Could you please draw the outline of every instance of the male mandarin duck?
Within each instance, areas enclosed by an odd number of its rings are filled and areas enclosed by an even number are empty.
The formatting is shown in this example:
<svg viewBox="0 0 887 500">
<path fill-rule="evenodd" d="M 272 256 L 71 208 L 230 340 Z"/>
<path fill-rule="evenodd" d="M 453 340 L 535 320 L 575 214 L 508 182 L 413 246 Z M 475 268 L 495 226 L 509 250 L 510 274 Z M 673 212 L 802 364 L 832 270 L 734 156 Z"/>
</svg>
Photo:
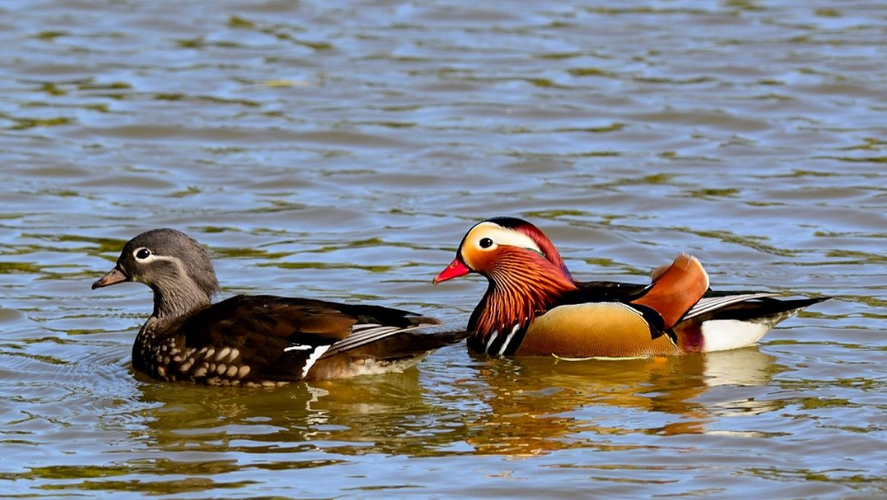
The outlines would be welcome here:
<svg viewBox="0 0 887 500">
<path fill-rule="evenodd" d="M 125 282 L 139 282 L 148 285 L 154 292 L 154 312 L 139 331 L 133 347 L 133 364 L 136 370 L 165 381 L 184 381 L 214 385 L 278 385 L 299 380 L 328 379 L 403 370 L 414 365 L 432 350 L 457 342 L 466 336 L 465 332 L 417 333 L 413 329 L 439 324 L 438 320 L 402 310 L 370 305 L 343 304 L 318 300 L 261 295 L 238 295 L 214 304 L 210 301 L 220 288 L 209 255 L 197 241 L 174 229 L 154 229 L 141 234 L 126 243 L 115 267 L 92 285 L 93 289 Z"/>
<path fill-rule="evenodd" d="M 517 218 L 497 217 L 478 223 L 470 229 L 460 244 L 454 261 L 433 280 L 437 284 L 475 271 L 489 280 L 488 289 L 471 316 L 467 328 L 472 333 L 467 342 L 471 349 L 493 355 L 552 355 L 569 358 L 602 357 L 637 357 L 726 350 L 754 344 L 776 324 L 808 306 L 823 301 L 828 297 L 787 300 L 775 299 L 771 292 L 710 291 L 708 275 L 695 257 L 682 254 L 671 265 L 655 270 L 651 285 L 610 282 L 581 282 L 575 281 L 551 240 L 533 224 Z"/>
</svg>

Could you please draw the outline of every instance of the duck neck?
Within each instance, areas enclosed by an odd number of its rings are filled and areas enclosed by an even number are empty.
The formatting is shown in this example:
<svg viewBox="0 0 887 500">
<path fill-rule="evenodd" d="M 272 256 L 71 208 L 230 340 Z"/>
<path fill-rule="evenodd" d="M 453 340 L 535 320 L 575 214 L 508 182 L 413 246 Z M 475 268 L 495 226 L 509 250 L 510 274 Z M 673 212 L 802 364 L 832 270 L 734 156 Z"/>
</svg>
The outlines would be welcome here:
<svg viewBox="0 0 887 500">
<path fill-rule="evenodd" d="M 487 275 L 489 286 L 483 298 L 472 315 L 467 328 L 485 341 L 491 335 L 496 332 L 507 334 L 517 327 L 524 329 L 538 316 L 557 304 L 563 295 L 577 289 L 570 275 L 561 267 L 557 266 L 540 256 L 533 254 L 499 260 L 499 264 Z"/>
<path fill-rule="evenodd" d="M 192 280 L 183 280 L 179 279 L 155 283 L 151 286 L 154 293 L 154 308 L 151 316 L 142 327 L 137 338 L 137 342 L 151 342 L 157 330 L 162 330 L 165 325 L 190 314 L 211 304 L 211 294 L 203 290 Z"/>
<path fill-rule="evenodd" d="M 134 360 L 140 360 L 155 355 L 154 351 L 169 334 L 169 326 L 184 317 L 211 304 L 211 296 L 201 289 L 192 280 L 182 280 L 171 283 L 160 283 L 152 286 L 154 293 L 154 310 L 151 316 L 142 326 L 135 340 L 133 348 Z"/>
<path fill-rule="evenodd" d="M 199 288 L 196 283 L 191 280 L 181 280 L 174 283 L 159 284 L 153 287 L 154 295 L 154 308 L 151 319 L 165 320 L 179 317 L 211 304 L 211 296 Z"/>
</svg>

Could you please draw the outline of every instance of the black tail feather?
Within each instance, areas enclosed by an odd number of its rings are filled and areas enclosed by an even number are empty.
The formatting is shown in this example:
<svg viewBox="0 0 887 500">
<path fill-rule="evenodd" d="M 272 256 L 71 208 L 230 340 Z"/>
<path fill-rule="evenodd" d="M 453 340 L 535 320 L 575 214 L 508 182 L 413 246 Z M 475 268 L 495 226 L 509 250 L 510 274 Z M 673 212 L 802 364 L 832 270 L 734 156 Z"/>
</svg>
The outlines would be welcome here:
<svg viewBox="0 0 887 500">
<path fill-rule="evenodd" d="M 430 352 L 462 341 L 471 334 L 465 331 L 425 332 L 405 331 L 389 337 L 385 338 L 373 343 L 347 352 L 353 356 L 367 355 L 377 359 L 390 360 L 407 359 L 426 354 Z"/>
<path fill-rule="evenodd" d="M 729 319 L 744 321 L 755 321 L 759 322 L 773 320 L 773 324 L 791 316 L 800 310 L 831 298 L 823 295 L 823 297 L 796 299 L 762 298 L 738 303 L 713 311 L 701 319 L 705 320 L 714 319 L 722 320 Z"/>
</svg>

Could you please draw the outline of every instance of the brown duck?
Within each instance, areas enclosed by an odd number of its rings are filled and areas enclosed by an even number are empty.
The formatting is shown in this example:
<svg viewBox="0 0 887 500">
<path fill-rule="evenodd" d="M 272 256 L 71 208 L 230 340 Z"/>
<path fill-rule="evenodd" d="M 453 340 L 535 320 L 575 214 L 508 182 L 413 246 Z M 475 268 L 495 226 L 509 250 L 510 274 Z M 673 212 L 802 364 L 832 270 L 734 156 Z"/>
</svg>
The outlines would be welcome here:
<svg viewBox="0 0 887 500">
<path fill-rule="evenodd" d="M 454 261 L 433 280 L 437 284 L 475 271 L 487 278 L 490 286 L 470 317 L 468 346 L 473 350 L 494 355 L 554 355 L 564 357 L 638 357 L 724 350 L 748 346 L 760 339 L 776 324 L 808 306 L 823 301 L 826 297 L 786 300 L 774 299 L 775 294 L 766 292 L 711 291 L 707 273 L 694 257 L 682 253 L 671 265 L 654 271 L 652 284 L 647 285 L 613 282 L 581 282 L 574 280 L 551 240 L 533 224 L 517 218 L 498 217 L 474 225 L 462 240 Z"/>
<path fill-rule="evenodd" d="M 220 289 L 210 257 L 199 243 L 181 232 L 171 229 L 154 229 L 138 235 L 125 245 L 115 267 L 92 285 L 93 289 L 125 282 L 139 282 L 148 285 L 154 292 L 154 312 L 139 331 L 133 347 L 133 364 L 136 370 L 165 381 L 183 381 L 213 385 L 274 385 L 301 380 L 330 379 L 403 370 L 416 364 L 429 352 L 460 340 L 467 335 L 463 332 L 418 333 L 414 329 L 439 324 L 438 320 L 402 310 L 370 305 L 347 304 L 307 299 L 260 295 L 238 295 L 214 304 L 211 299 Z"/>
</svg>

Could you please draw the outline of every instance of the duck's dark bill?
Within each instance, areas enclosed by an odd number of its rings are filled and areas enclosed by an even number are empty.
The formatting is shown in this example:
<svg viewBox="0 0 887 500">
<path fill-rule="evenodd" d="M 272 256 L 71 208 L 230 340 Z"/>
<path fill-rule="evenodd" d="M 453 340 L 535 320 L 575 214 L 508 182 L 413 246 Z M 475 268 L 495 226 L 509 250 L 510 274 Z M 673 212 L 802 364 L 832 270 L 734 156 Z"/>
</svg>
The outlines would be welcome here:
<svg viewBox="0 0 887 500">
<path fill-rule="evenodd" d="M 127 281 L 128 277 L 121 271 L 115 267 L 101 278 L 92 284 L 92 289 L 108 286 L 119 283 Z"/>
</svg>

